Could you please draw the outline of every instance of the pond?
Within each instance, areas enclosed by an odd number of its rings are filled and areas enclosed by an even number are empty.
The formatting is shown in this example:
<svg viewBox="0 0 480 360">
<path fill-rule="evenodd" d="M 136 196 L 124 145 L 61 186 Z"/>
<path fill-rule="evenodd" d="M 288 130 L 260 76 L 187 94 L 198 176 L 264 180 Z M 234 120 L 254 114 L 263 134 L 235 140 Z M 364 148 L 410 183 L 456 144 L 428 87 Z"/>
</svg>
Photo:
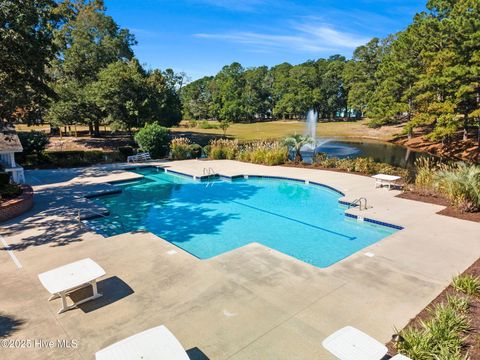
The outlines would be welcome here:
<svg viewBox="0 0 480 360">
<path fill-rule="evenodd" d="M 394 166 L 407 168 L 412 166 L 416 160 L 421 157 L 425 157 L 434 158 L 434 156 L 429 154 L 415 151 L 402 146 L 386 142 L 382 142 L 367 140 L 356 139 L 334 138 L 332 139 L 320 138 L 316 140 L 318 145 L 316 149 L 317 152 L 325 153 L 329 157 L 345 158 L 368 157 L 373 158 L 375 161 L 390 164 Z M 312 163 L 312 151 L 301 151 L 305 163 Z"/>
</svg>

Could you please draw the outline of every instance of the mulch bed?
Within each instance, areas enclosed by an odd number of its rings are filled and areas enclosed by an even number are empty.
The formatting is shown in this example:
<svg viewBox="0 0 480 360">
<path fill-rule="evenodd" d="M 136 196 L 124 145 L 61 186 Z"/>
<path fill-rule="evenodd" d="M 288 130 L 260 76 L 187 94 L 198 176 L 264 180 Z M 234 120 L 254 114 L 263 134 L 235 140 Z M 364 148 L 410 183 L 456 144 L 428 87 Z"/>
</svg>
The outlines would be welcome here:
<svg viewBox="0 0 480 360">
<path fill-rule="evenodd" d="M 480 359 L 480 297 L 477 293 L 476 297 L 471 297 L 470 301 L 471 305 L 468 311 L 468 316 L 470 323 L 471 329 L 468 333 L 465 341 L 466 347 L 466 353 L 468 353 L 470 359 Z M 416 327 L 420 326 L 420 321 L 429 319 L 430 315 L 427 309 L 435 305 L 446 301 L 447 295 L 458 294 L 450 284 L 443 292 L 439 295 L 423 310 L 414 318 L 409 323 L 407 326 L 412 326 Z M 465 271 L 464 274 L 469 274 L 475 276 L 480 277 L 480 259 L 479 259 Z M 397 353 L 393 342 L 389 342 L 387 346 L 389 349 L 389 354 L 393 355 Z"/>
<path fill-rule="evenodd" d="M 407 190 L 401 194 L 397 195 L 397 197 L 406 199 L 419 201 L 439 205 L 447 207 L 438 213 L 439 214 L 465 220 L 476 222 L 480 222 L 480 212 L 469 213 L 467 212 L 462 212 L 456 208 L 452 206 L 447 199 L 438 196 L 419 193 L 411 190 Z"/>
</svg>

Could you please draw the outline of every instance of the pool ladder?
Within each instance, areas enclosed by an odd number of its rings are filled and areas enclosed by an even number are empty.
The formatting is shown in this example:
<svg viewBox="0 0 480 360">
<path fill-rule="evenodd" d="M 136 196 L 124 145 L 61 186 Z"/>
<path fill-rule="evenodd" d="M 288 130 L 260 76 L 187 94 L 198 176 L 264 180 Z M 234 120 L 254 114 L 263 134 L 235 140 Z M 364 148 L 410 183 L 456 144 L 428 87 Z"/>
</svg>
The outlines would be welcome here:
<svg viewBox="0 0 480 360">
<path fill-rule="evenodd" d="M 205 175 L 207 179 L 208 180 L 212 177 L 216 175 L 216 172 L 211 167 L 207 168 L 205 167 L 203 170 L 204 177 Z M 213 186 L 214 183 L 209 181 L 207 181 L 205 188 L 206 187 Z"/>
<path fill-rule="evenodd" d="M 362 201 L 364 205 L 363 209 L 366 210 L 367 210 L 367 200 L 365 197 L 361 197 L 357 199 L 356 199 L 352 202 L 349 205 L 347 210 L 356 205 L 360 206 L 359 207 L 359 210 L 362 211 Z"/>
<path fill-rule="evenodd" d="M 207 168 L 205 167 L 203 170 L 203 175 L 205 176 L 209 176 L 207 177 L 211 176 L 216 175 L 215 171 L 211 167 Z"/>
</svg>

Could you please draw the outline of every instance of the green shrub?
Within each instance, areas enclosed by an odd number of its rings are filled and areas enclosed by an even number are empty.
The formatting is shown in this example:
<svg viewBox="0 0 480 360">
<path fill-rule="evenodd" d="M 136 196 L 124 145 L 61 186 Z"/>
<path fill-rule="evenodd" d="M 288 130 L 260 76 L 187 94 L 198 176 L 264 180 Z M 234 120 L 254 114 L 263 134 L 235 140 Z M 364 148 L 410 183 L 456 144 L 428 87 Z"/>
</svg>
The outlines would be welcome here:
<svg viewBox="0 0 480 360">
<path fill-rule="evenodd" d="M 355 171 L 355 160 L 347 158 L 345 159 L 338 159 L 336 166 L 339 169 L 346 171 L 351 172 Z"/>
<path fill-rule="evenodd" d="M 450 359 L 461 359 L 462 349 L 464 348 L 465 334 L 469 329 L 470 325 L 466 315 L 466 308 L 463 304 L 459 305 L 459 299 L 451 300 L 446 303 L 438 304 L 429 310 L 429 320 L 421 321 L 419 327 L 408 327 L 400 332 L 402 339 L 397 346 L 398 351 L 414 359 L 425 360 Z"/>
<path fill-rule="evenodd" d="M 207 145 L 203 147 L 203 153 L 206 155 L 204 156 L 210 157 L 211 147 L 211 145 Z"/>
<path fill-rule="evenodd" d="M 331 157 L 333 158 L 328 158 L 320 159 L 319 163 L 318 163 L 321 167 L 328 168 L 336 168 L 339 160 L 338 158 Z"/>
<path fill-rule="evenodd" d="M 272 144 L 271 145 L 270 147 L 267 151 L 265 155 L 265 160 L 263 164 L 271 166 L 284 164 L 284 163 L 288 161 L 289 154 L 288 149 L 288 148 L 277 142 L 276 142 Z"/>
<path fill-rule="evenodd" d="M 191 158 L 201 158 L 202 156 L 202 148 L 199 144 L 195 144 L 195 143 L 190 145 L 190 150 Z"/>
<path fill-rule="evenodd" d="M 239 149 L 238 140 L 216 139 L 209 142 L 210 147 L 208 153 L 209 158 L 214 159 L 229 159 L 231 160 L 236 158 Z"/>
<path fill-rule="evenodd" d="M 198 123 L 196 120 L 192 119 L 188 121 L 188 127 L 193 128 L 197 127 Z"/>
<path fill-rule="evenodd" d="M 334 168 L 350 172 L 357 172 L 362 174 L 371 175 L 380 173 L 400 176 L 405 179 L 409 179 L 409 173 L 407 169 L 399 168 L 393 166 L 389 164 L 376 162 L 371 158 L 357 157 L 359 158 L 344 158 L 340 159 L 327 157 L 326 154 L 320 153 L 314 157 L 315 165 L 325 168 Z"/>
<path fill-rule="evenodd" d="M 433 194 L 435 191 L 435 179 L 437 170 L 439 165 L 431 159 L 427 158 L 420 158 L 415 161 L 415 180 L 414 182 L 416 190 L 422 193 L 429 194 Z"/>
<path fill-rule="evenodd" d="M 469 300 L 467 297 L 463 296 L 452 295 L 448 294 L 446 297 L 447 304 L 453 308 L 454 310 L 465 313 L 468 309 L 470 305 Z"/>
<path fill-rule="evenodd" d="M 49 142 L 48 135 L 43 132 L 37 131 L 32 131 L 30 132 L 19 132 L 18 135 L 23 148 L 24 155 L 29 155 L 34 154 L 38 155 L 42 154 Z"/>
<path fill-rule="evenodd" d="M 313 162 L 314 164 L 318 164 L 323 161 L 325 161 L 328 157 L 329 156 L 325 153 L 321 152 L 315 152 L 313 158 Z"/>
<path fill-rule="evenodd" d="M 13 184 L 7 183 L 9 184 L 1 184 L 0 187 L 0 199 L 9 199 L 14 198 L 22 194 L 23 191 L 21 187 L 17 184 Z"/>
<path fill-rule="evenodd" d="M 453 349 L 462 347 L 462 334 L 466 332 L 469 328 L 469 323 L 465 313 L 465 311 L 460 311 L 449 304 L 442 304 L 435 305 L 430 311 L 432 318 L 422 323 L 425 329 L 430 332 L 435 341 L 444 347 L 445 345 Z"/>
<path fill-rule="evenodd" d="M 218 129 L 219 125 L 217 122 L 212 122 L 205 120 L 202 121 L 198 123 L 197 122 L 197 126 L 202 129 Z"/>
<path fill-rule="evenodd" d="M 435 178 L 435 184 L 438 191 L 448 198 L 454 206 L 458 207 L 461 211 L 474 212 L 480 210 L 480 166 L 460 162 L 453 166 L 448 168 L 443 168 L 437 171 Z"/>
<path fill-rule="evenodd" d="M 267 165 L 271 166 L 283 164 L 288 161 L 288 147 L 282 143 L 274 141 L 273 142 L 265 141 L 259 141 L 243 146 L 239 152 L 237 158 L 238 160 L 248 162 L 259 164 Z"/>
<path fill-rule="evenodd" d="M 462 292 L 468 295 L 476 295 L 480 293 L 480 278 L 467 274 L 463 275 L 458 275 L 453 278 L 452 285 L 455 290 Z"/>
<path fill-rule="evenodd" d="M 159 158 L 163 157 L 168 154 L 169 148 L 170 131 L 166 128 L 161 126 L 157 122 L 148 124 L 143 128 L 138 131 L 135 135 L 135 140 L 143 151 L 149 152 L 152 158 Z"/>
<path fill-rule="evenodd" d="M 129 146 L 122 146 L 118 148 L 118 150 L 120 154 L 123 158 L 125 161 L 129 155 L 130 156 L 134 155 L 134 151 L 133 147 Z"/>
<path fill-rule="evenodd" d="M 426 360 L 434 359 L 431 354 L 431 348 L 432 338 L 430 334 L 423 329 L 419 329 L 412 327 L 407 327 L 400 332 L 402 339 L 397 345 L 397 349 L 400 353 L 408 356 L 413 359 Z"/>
<path fill-rule="evenodd" d="M 357 172 L 365 174 L 372 175 L 376 173 L 376 165 L 375 161 L 371 158 L 364 158 L 360 157 L 354 159 L 354 171 Z"/>
<path fill-rule="evenodd" d="M 191 158 L 190 149 L 191 144 L 189 139 L 182 137 L 178 137 L 180 138 L 175 138 L 171 140 L 170 147 L 170 158 L 174 160 L 182 160 Z"/>
<path fill-rule="evenodd" d="M 9 184 L 10 182 L 11 177 L 9 173 L 5 172 L 1 172 L 0 175 L 0 186 Z"/>
</svg>

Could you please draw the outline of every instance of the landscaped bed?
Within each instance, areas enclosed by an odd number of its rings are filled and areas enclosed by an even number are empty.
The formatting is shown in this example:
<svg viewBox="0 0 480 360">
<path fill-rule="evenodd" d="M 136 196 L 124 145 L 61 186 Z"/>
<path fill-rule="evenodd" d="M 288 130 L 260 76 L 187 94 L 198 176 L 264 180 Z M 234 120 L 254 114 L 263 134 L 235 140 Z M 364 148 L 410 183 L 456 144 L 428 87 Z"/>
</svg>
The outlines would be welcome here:
<svg viewBox="0 0 480 360">
<path fill-rule="evenodd" d="M 422 327 L 422 323 L 428 322 L 432 317 L 431 309 L 442 304 L 448 303 L 448 298 L 455 297 L 468 298 L 469 305 L 465 315 L 468 321 L 468 325 L 469 329 L 460 336 L 464 336 L 462 356 L 447 358 L 452 360 L 459 359 L 480 359 L 480 294 L 477 289 L 476 295 L 467 295 L 457 290 L 451 284 L 439 295 L 423 310 L 414 318 L 410 321 L 403 331 L 408 328 L 418 329 Z M 475 263 L 468 268 L 461 276 L 468 275 L 474 277 L 480 277 L 480 258 Z M 392 355 L 397 353 L 397 345 L 393 342 L 389 342 L 387 345 Z M 417 359 L 436 359 L 432 356 L 428 357 L 428 355 Z M 448 359 L 440 356 L 438 359 Z"/>
<path fill-rule="evenodd" d="M 443 197 L 431 194 L 424 194 L 417 192 L 413 190 L 407 190 L 401 194 L 397 195 L 397 197 L 406 199 L 419 201 L 439 205 L 444 206 L 447 208 L 437 213 L 442 215 L 454 217 L 459 219 L 477 222 L 480 222 L 480 212 L 463 212 L 457 208 L 451 205 L 449 201 Z"/>
<path fill-rule="evenodd" d="M 7 198 L 2 198 L 0 202 L 0 222 L 6 221 L 14 218 L 24 213 L 29 210 L 33 207 L 33 189 L 28 185 L 24 185 L 8 184 L 8 187 L 16 188 L 15 196 L 12 195 Z"/>
</svg>

